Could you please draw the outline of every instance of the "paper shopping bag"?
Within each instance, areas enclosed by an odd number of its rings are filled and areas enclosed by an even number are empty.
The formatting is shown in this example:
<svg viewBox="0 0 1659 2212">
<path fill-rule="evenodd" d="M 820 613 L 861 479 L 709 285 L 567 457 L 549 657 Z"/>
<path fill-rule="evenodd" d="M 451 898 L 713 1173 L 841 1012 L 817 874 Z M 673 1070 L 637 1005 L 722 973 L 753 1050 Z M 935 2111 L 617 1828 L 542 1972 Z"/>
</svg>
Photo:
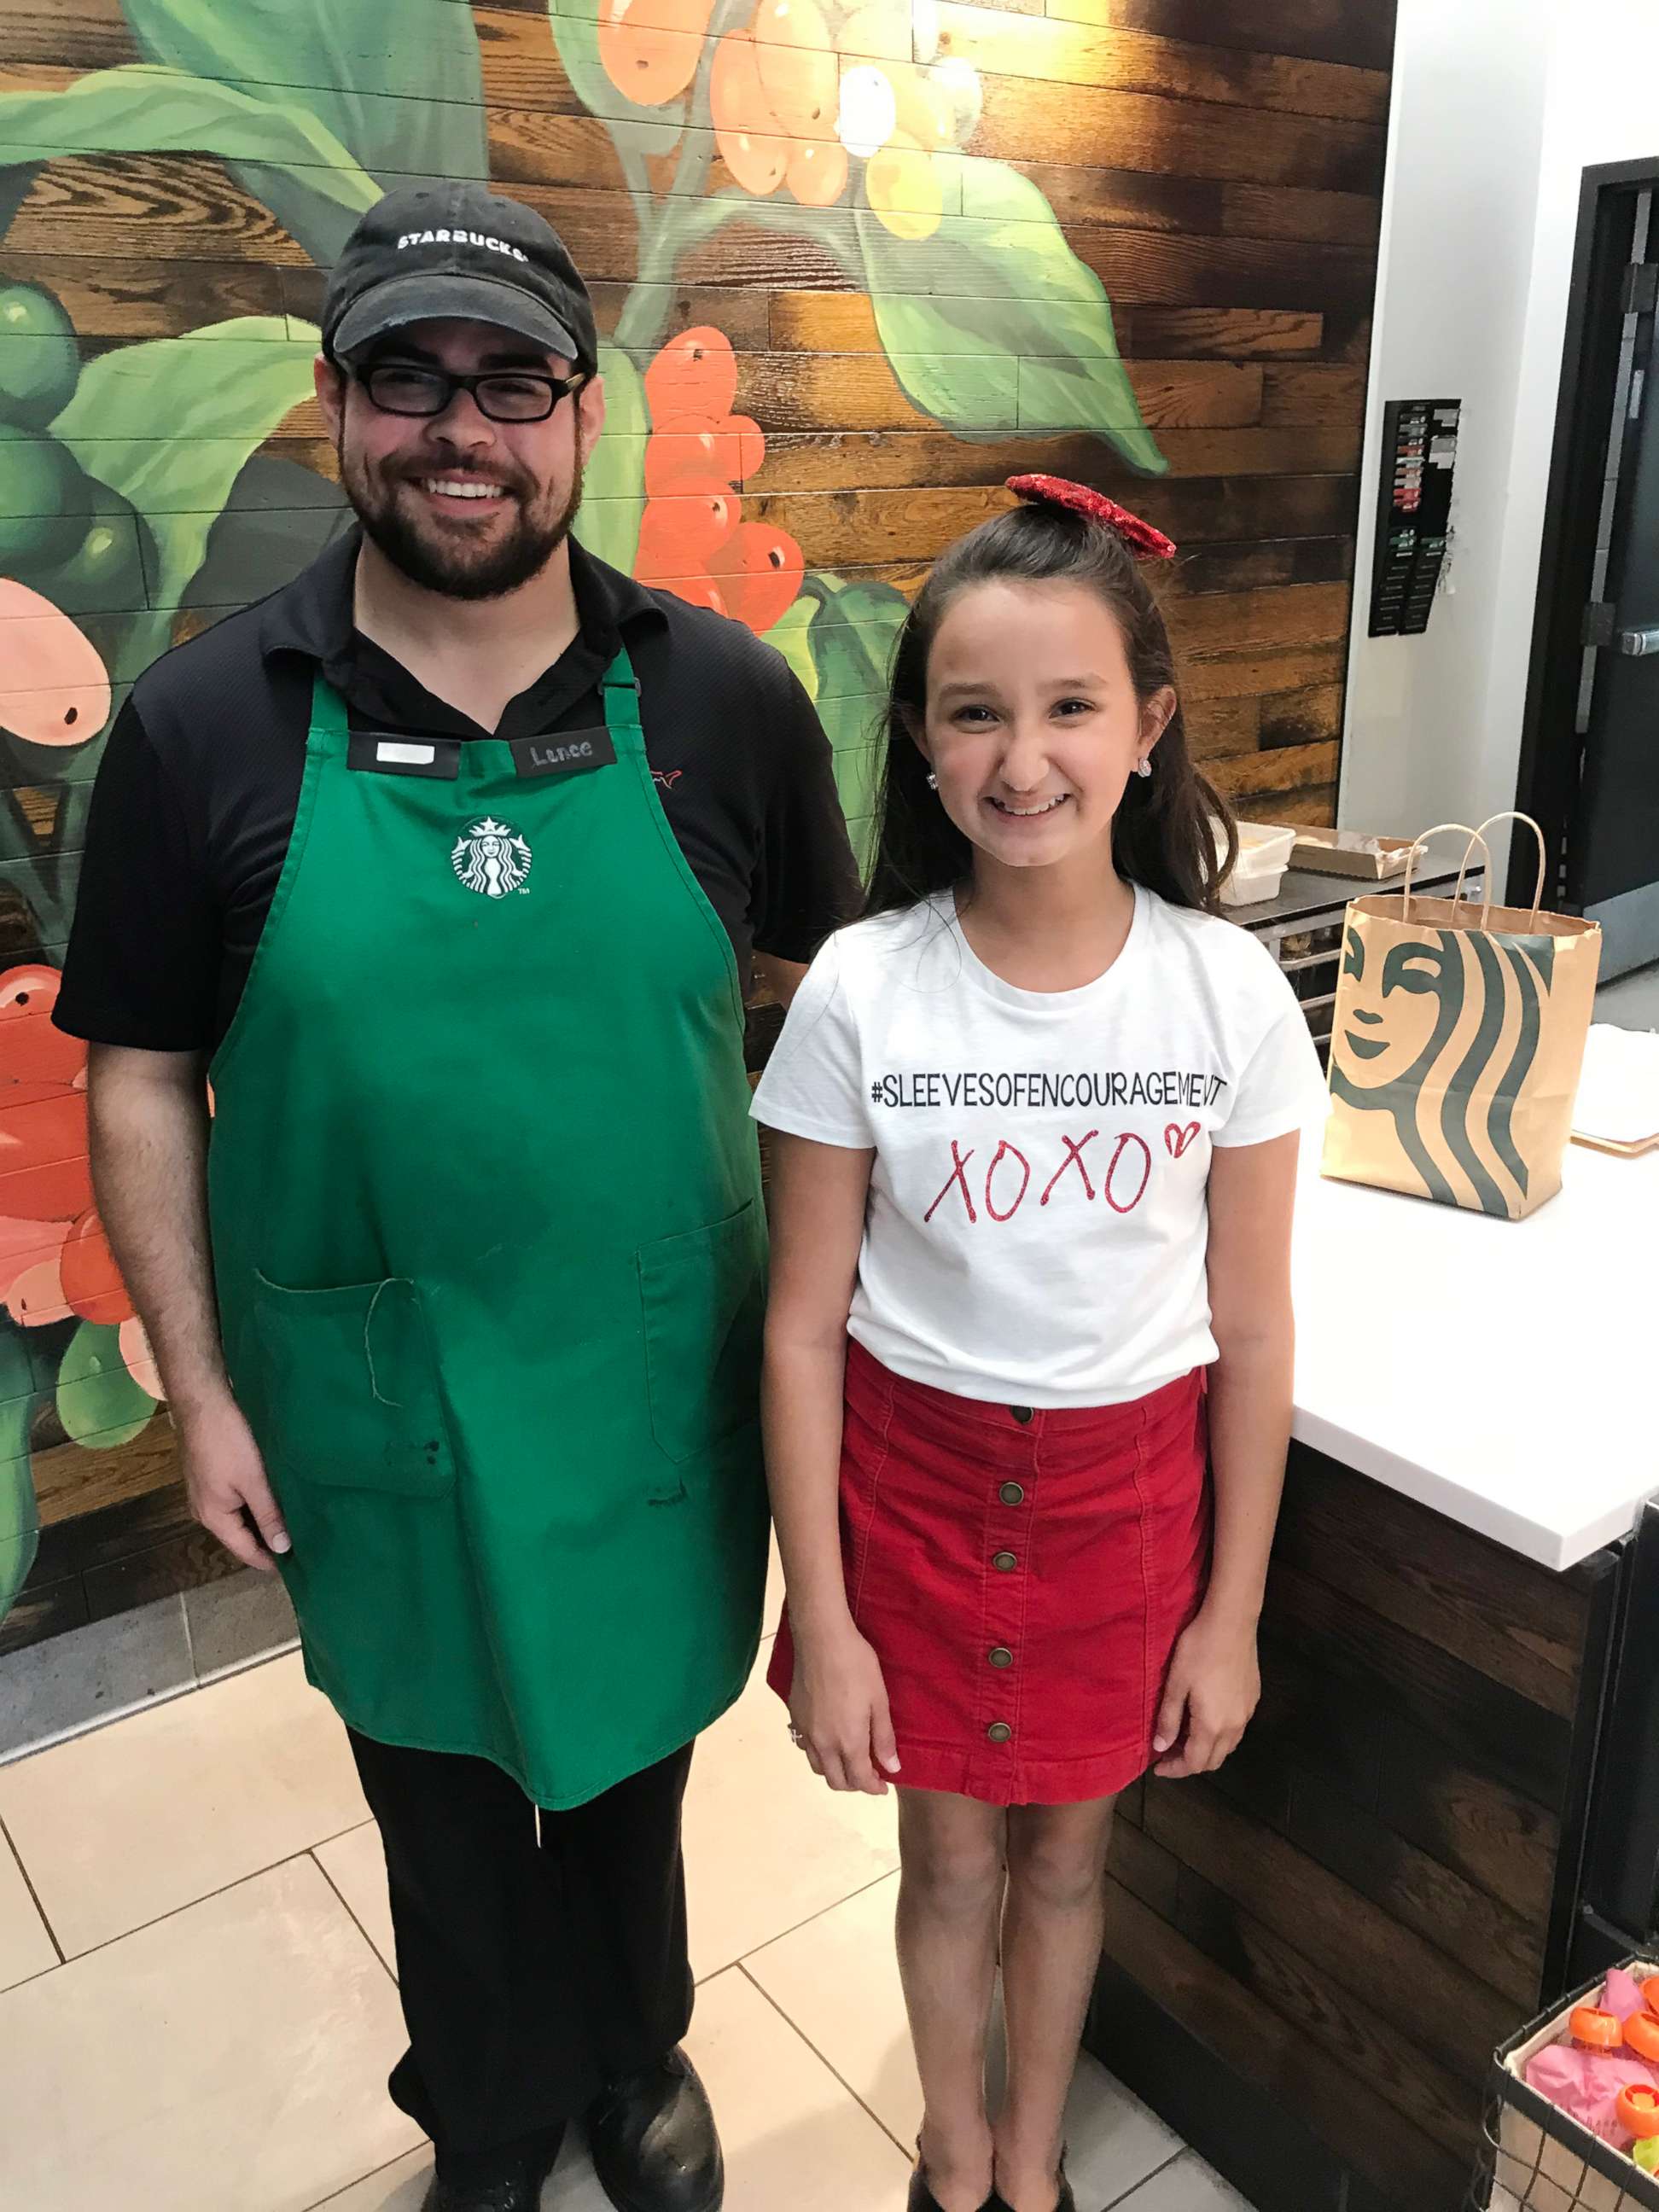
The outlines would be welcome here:
<svg viewBox="0 0 1659 2212">
<path fill-rule="evenodd" d="M 1531 910 L 1413 895 L 1409 872 L 1401 893 L 1364 896 L 1349 904 L 1332 1031 L 1329 1079 L 1333 1102 L 1322 1163 L 1324 1174 L 1515 1219 L 1530 1213 L 1558 1192 L 1597 981 L 1601 934 L 1598 924 L 1541 911 L 1544 868 L 1540 860 L 1538 900 Z M 1470 840 L 1464 866 L 1498 815 L 1476 832 L 1450 824 Z"/>
</svg>

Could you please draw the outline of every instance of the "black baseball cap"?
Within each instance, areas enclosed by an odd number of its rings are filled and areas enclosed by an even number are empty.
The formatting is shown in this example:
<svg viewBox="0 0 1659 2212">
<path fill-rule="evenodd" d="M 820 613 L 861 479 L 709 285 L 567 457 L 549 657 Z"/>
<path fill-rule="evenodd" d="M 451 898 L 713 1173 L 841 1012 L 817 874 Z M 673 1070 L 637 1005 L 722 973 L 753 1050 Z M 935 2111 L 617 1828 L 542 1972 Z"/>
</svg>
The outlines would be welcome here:
<svg viewBox="0 0 1659 2212">
<path fill-rule="evenodd" d="M 416 321 L 452 318 L 486 322 L 505 329 L 592 374 L 598 366 L 598 339 L 590 295 L 562 240 L 540 215 L 476 183 L 446 182 L 408 185 L 388 193 L 362 218 L 342 249 L 327 287 L 321 327 L 323 349 L 331 358 L 347 357 L 392 330 Z"/>
</svg>

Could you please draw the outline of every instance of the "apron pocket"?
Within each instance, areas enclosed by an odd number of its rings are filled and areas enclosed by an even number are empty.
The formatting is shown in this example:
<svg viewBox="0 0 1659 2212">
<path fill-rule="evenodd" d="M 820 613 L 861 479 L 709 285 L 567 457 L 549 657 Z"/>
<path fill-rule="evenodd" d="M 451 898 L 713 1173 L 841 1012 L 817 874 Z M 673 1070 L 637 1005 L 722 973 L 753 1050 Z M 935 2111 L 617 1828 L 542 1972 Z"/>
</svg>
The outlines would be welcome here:
<svg viewBox="0 0 1659 2212">
<path fill-rule="evenodd" d="M 320 1290 L 283 1289 L 258 1274 L 252 1319 L 257 1387 L 264 1402 L 263 1431 L 274 1472 L 319 1485 L 421 1498 L 441 1494 L 453 1481 L 453 1459 L 419 1288 L 405 1278 Z"/>
<path fill-rule="evenodd" d="M 670 1460 L 678 1465 L 757 1420 L 766 1279 L 764 1219 L 757 1200 L 724 1221 L 647 1246 L 637 1254 L 652 1427 L 657 1444 Z"/>
</svg>

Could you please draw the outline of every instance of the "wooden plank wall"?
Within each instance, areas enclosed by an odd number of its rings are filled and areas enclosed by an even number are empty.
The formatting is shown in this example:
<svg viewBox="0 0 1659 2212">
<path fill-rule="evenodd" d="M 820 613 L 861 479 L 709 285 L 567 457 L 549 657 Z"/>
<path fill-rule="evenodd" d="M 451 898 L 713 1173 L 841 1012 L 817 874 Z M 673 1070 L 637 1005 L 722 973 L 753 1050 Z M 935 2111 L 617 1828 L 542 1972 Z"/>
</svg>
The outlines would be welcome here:
<svg viewBox="0 0 1659 2212">
<path fill-rule="evenodd" d="M 1108 1954 L 1233 2072 L 1297 2119 L 1398 2212 L 1459 2212 L 1478 2147 L 1490 2053 L 1537 2011 L 1593 1601 L 1588 1576 L 1552 1574 L 1299 1446 L 1295 1449 L 1263 1621 L 1263 1705 L 1238 1754 L 1212 1779 L 1146 1784 L 1131 1798 L 1115 1844 Z"/>
<path fill-rule="evenodd" d="M 765 461 L 742 486 L 745 513 L 798 538 L 808 567 L 913 587 L 943 544 L 1000 505 L 1009 472 L 1047 469 L 1107 487 L 1181 541 L 1184 555 L 1168 583 L 1195 744 L 1213 778 L 1253 814 L 1322 822 L 1333 818 L 1368 337 L 1392 47 L 1393 0 L 1048 0 L 940 6 L 938 54 L 976 71 L 983 109 L 967 151 L 1012 164 L 1047 197 L 1074 255 L 1104 283 L 1133 391 L 1168 472 L 1139 477 L 1097 436 L 959 438 L 911 405 L 885 356 L 832 208 L 808 236 L 766 218 L 727 223 L 672 272 L 661 319 L 665 333 L 713 323 L 738 355 L 738 404 L 766 433 Z M 0 283 L 47 285 L 72 319 L 84 359 L 244 316 L 279 338 L 319 312 L 322 276 L 270 210 L 210 154 L 66 151 L 0 180 Z M 477 0 L 489 175 L 554 221 L 592 282 L 607 332 L 641 277 L 638 205 L 609 130 L 561 66 L 544 0 Z M 87 72 L 143 60 L 117 0 L 0 0 L 0 94 L 63 89 Z M 98 1562 L 118 1540 L 120 1506 L 173 1480 L 171 1455 L 149 1440 L 104 1454 L 65 1443 L 46 1407 L 36 1419 L 35 1472 L 48 1526 L 99 1512 Z M 410 111 L 397 11 L 341 6 L 336 38 L 304 46 L 306 83 L 331 66 L 367 111 Z M 64 812 L 64 790 L 96 765 L 88 745 L 54 787 L 0 738 L 0 756 L 63 896 L 72 895 L 77 811 Z M 265 452 L 331 479 L 335 465 L 313 406 L 300 404 L 276 427 Z M 14 1615 L 10 1638 L 46 1632 L 87 1601 L 78 1572 L 57 1577 L 69 1614 L 36 1601 Z M 0 921 L 11 957 L 61 957 L 29 920 L 26 884 Z M 281 548 L 314 541 L 315 514 L 268 526 L 270 571 L 247 579 L 244 596 L 280 581 Z M 647 162 L 651 191 L 671 197 L 685 173 L 667 156 Z M 148 559 L 142 589 L 165 614 L 188 593 L 163 591 Z M 187 635 L 220 609 L 173 613 L 161 636 Z M 697 187 L 717 191 L 732 182 L 716 151 Z M 137 671 L 130 653 L 112 674 L 118 702 Z M 181 1560 L 198 1554 L 177 1527 L 167 1537 Z M 154 1509 L 132 1522 L 156 1544 Z"/>
</svg>

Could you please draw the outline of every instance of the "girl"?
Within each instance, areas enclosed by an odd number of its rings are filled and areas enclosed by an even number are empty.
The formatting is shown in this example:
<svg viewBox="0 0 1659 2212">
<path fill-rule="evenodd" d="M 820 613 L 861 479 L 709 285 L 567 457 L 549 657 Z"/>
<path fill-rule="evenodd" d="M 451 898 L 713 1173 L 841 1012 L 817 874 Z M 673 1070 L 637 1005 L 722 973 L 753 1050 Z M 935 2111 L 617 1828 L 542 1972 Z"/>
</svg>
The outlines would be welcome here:
<svg viewBox="0 0 1659 2212">
<path fill-rule="evenodd" d="M 1099 495 L 1046 478 L 1013 479 L 1023 502 L 949 548 L 915 600 L 895 653 L 878 852 L 864 920 L 828 942 L 800 990 L 754 1105 L 773 1142 L 774 1261 L 764 1377 L 770 1478 L 789 1599 L 770 1679 L 790 1705 L 792 1736 L 833 1790 L 899 1790 L 901 1970 L 926 2104 L 911 2212 L 1072 2212 L 1060 2123 L 1102 1944 L 1106 1857 L 1115 1796 L 1146 1770 L 1182 1777 L 1216 1768 L 1237 1743 L 1258 1698 L 1255 1633 L 1286 1452 L 1292 1395 L 1289 1246 L 1298 1128 L 1321 1110 L 1323 1085 L 1300 1007 L 1265 948 L 1212 912 L 1222 870 L 1212 822 L 1226 811 L 1189 762 L 1165 624 L 1135 559 L 1175 548 Z M 985 2107 L 984 2062 L 1000 1954 L 1008 2044 L 1007 2096 L 994 2124 Z"/>
</svg>

